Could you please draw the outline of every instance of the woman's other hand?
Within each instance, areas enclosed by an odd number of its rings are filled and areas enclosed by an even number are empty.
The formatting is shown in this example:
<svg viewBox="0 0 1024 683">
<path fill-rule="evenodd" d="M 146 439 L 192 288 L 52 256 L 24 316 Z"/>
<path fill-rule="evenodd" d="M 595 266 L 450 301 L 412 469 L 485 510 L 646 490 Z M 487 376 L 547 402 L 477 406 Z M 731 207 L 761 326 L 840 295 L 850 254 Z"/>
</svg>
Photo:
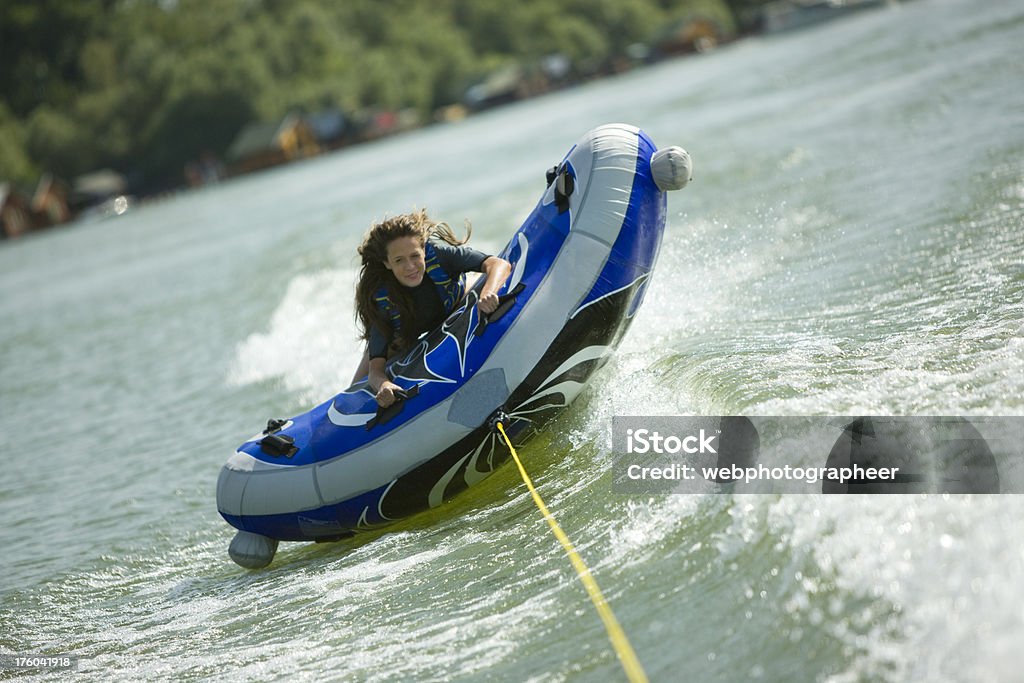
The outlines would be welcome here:
<svg viewBox="0 0 1024 683">
<path fill-rule="evenodd" d="M 478 302 L 478 307 L 481 312 L 485 314 L 489 314 L 495 311 L 499 304 L 499 297 L 495 292 L 485 293 L 481 293 L 481 296 Z"/>
<path fill-rule="evenodd" d="M 389 381 L 384 381 L 380 386 L 375 397 L 377 402 L 380 407 L 385 408 L 393 404 L 396 400 L 396 393 L 402 391 L 401 387 Z"/>
<path fill-rule="evenodd" d="M 480 312 L 484 314 L 489 314 L 495 311 L 499 304 L 499 298 L 497 293 L 505 282 L 511 272 L 511 263 L 499 257 L 491 256 L 484 261 L 482 270 L 485 274 L 486 280 L 480 292 L 479 300 L 477 305 Z"/>
</svg>

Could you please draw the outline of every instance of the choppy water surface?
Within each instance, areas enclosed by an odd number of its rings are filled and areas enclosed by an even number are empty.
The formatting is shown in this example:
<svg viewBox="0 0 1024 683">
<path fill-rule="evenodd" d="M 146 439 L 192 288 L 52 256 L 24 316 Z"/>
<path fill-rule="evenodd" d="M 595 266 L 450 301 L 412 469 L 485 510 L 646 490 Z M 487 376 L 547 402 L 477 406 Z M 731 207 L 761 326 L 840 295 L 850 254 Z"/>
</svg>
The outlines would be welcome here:
<svg viewBox="0 0 1024 683">
<path fill-rule="evenodd" d="M 685 145 L 698 164 L 694 184 L 672 198 L 666 243 L 645 305 L 617 357 L 566 415 L 522 453 L 549 506 L 589 563 L 652 680 L 1013 680 L 1024 629 L 1024 508 L 1018 496 L 628 496 L 611 494 L 610 423 L 615 414 L 763 414 L 1021 415 L 1024 410 L 1024 71 L 1024 8 L 1019 3 L 918 0 L 794 34 L 742 41 L 708 55 L 666 63 L 483 115 L 148 205 L 117 220 L 79 225 L 0 245 L 1 538 L 0 651 L 76 654 L 83 672 L 113 680 L 449 680 L 453 679 L 608 680 L 622 671 L 570 566 L 510 467 L 437 511 L 346 544 L 283 546 L 270 570 L 247 574 L 225 554 L 232 532 L 216 513 L 214 489 L 218 468 L 238 444 L 271 417 L 302 411 L 346 384 L 356 360 L 351 303 L 358 237 L 374 218 L 424 205 L 454 224 L 470 217 L 477 246 L 497 250 L 540 195 L 544 172 L 585 129 L 617 119 L 644 127 L 659 144 Z"/>
</svg>

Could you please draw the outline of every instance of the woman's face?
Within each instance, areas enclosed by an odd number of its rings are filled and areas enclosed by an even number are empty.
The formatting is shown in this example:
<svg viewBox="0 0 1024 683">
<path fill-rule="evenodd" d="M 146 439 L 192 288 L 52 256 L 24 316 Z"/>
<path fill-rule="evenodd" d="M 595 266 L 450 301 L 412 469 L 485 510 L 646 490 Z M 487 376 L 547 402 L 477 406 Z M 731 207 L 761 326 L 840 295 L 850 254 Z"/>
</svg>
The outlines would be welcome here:
<svg viewBox="0 0 1024 683">
<path fill-rule="evenodd" d="M 387 260 L 383 263 L 394 275 L 401 285 L 408 287 L 416 287 L 421 283 L 425 273 L 425 255 L 423 246 L 417 238 L 410 236 L 396 238 L 387 244 Z"/>
</svg>

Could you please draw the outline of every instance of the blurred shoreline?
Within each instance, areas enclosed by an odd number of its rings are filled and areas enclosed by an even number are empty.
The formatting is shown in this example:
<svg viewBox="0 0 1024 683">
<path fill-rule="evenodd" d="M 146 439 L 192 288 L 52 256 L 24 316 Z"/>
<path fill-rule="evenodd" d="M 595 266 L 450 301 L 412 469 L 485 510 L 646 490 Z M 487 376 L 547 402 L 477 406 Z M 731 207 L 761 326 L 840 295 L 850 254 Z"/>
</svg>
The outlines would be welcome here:
<svg viewBox="0 0 1024 683">
<path fill-rule="evenodd" d="M 684 0 L 656 4 L 648 0 L 624 0 L 612 15 L 594 10 L 546 10 L 531 3 L 516 16 L 485 3 L 446 2 L 434 10 L 419 8 L 378 27 L 380 11 L 358 2 L 343 10 L 312 0 L 283 8 L 269 1 L 229 6 L 236 16 L 211 18 L 212 10 L 192 2 L 174 0 L 154 7 L 122 6 L 96 9 L 86 4 L 46 16 L 32 3 L 16 2 L 6 11 L 4 38 L 21 23 L 22 32 L 3 49 L 8 65 L 0 71 L 5 94 L 0 103 L 0 130 L 7 139 L 0 161 L 0 240 L 70 222 L 118 217 L 144 202 L 428 126 L 457 123 L 475 114 L 682 56 L 699 55 L 746 36 L 799 29 L 869 7 L 892 4 L 897 0 Z M 108 25 L 114 18 L 126 25 L 123 33 L 138 40 L 126 47 L 121 33 Z M 415 32 L 424 46 L 405 46 L 405 32 Z M 156 81 L 167 80 L 170 92 L 159 92 Z M 359 74 L 360 67 L 379 68 L 379 73 Z M 265 45 L 267 39 L 290 44 Z M 204 33 L 214 44 L 201 44 Z"/>
</svg>

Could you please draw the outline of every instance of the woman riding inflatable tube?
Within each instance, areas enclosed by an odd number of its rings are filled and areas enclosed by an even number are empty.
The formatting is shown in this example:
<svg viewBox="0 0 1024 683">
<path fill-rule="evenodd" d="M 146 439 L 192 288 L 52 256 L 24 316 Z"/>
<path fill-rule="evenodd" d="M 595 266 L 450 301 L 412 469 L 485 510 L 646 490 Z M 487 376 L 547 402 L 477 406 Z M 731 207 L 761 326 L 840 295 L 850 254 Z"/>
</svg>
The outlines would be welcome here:
<svg viewBox="0 0 1024 683">
<path fill-rule="evenodd" d="M 243 567 L 256 568 L 270 564 L 279 540 L 335 541 L 436 506 L 489 475 L 510 456 L 493 431 L 494 418 L 501 416 L 514 446 L 520 446 L 575 399 L 621 341 L 639 306 L 655 264 L 665 225 L 667 191 L 685 186 L 692 176 L 689 156 L 677 146 L 658 151 L 648 136 L 635 127 L 615 123 L 589 131 L 550 172 L 542 199 L 499 256 L 512 265 L 512 273 L 500 291 L 500 305 L 489 315 L 477 308 L 480 282 L 438 328 L 421 338 L 412 351 L 387 363 L 387 375 L 405 396 L 387 408 L 378 407 L 374 391 L 364 379 L 306 413 L 285 421 L 271 421 L 264 432 L 244 443 L 222 468 L 217 487 L 218 509 L 227 522 L 239 530 L 228 551 Z"/>
</svg>

